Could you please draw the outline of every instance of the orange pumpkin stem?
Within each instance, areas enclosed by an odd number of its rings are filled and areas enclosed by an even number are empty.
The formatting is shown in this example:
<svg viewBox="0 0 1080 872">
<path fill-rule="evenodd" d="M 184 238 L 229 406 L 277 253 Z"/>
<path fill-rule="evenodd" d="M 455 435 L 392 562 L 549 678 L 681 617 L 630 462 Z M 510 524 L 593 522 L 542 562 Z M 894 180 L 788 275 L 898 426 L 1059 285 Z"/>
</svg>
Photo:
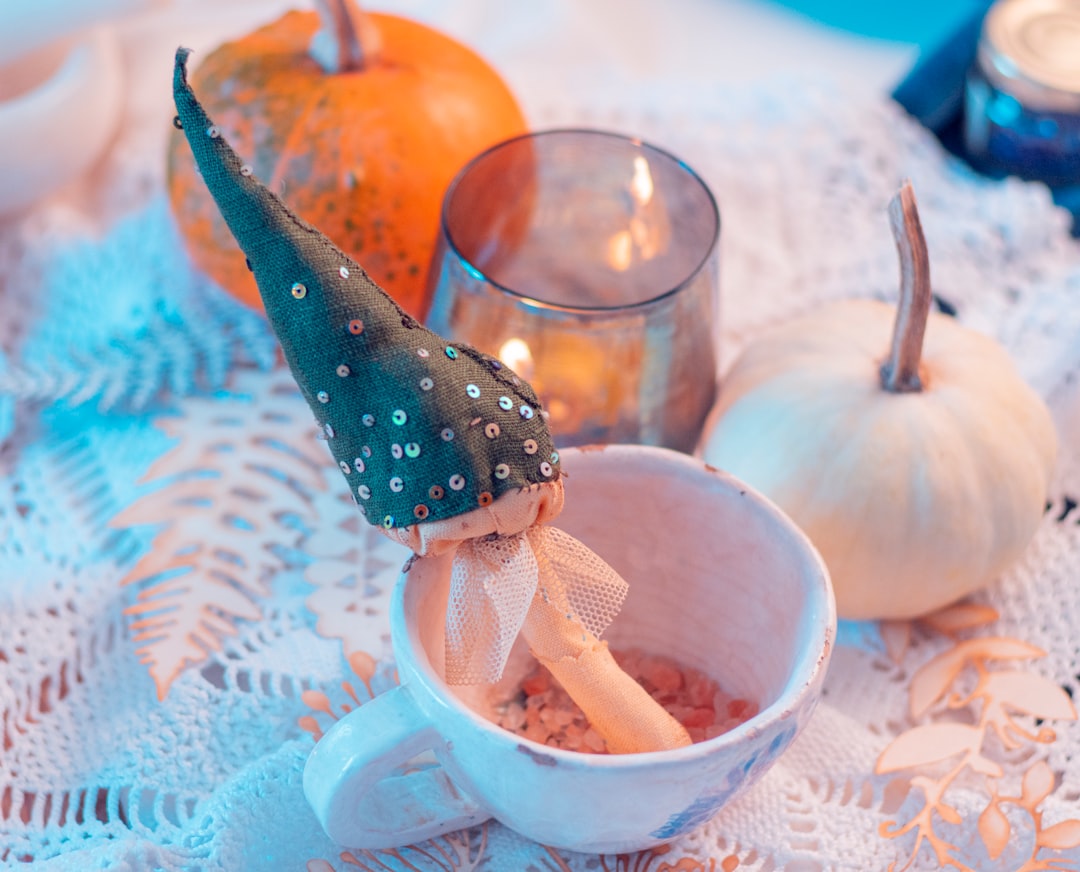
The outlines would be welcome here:
<svg viewBox="0 0 1080 872">
<path fill-rule="evenodd" d="M 367 60 L 363 36 L 366 30 L 364 14 L 358 6 L 350 0 L 316 0 L 321 26 L 311 43 L 310 52 L 313 57 L 327 73 L 333 74 L 357 71 L 363 69 Z"/>
<path fill-rule="evenodd" d="M 900 269 L 900 297 L 894 327 L 890 354 L 879 371 L 883 389 L 894 393 L 917 392 L 925 387 L 919 371 L 924 338 L 932 300 L 928 254 L 926 242 L 919 217 L 914 193 L 910 181 L 906 181 L 891 201 L 888 209 L 891 226 L 899 255 Z"/>
</svg>

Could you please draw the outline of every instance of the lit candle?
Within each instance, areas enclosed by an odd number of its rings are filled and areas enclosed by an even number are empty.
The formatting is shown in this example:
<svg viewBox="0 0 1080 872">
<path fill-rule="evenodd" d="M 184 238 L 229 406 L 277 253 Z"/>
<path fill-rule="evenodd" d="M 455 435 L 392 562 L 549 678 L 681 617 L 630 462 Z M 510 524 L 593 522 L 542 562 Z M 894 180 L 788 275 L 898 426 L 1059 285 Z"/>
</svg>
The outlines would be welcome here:
<svg viewBox="0 0 1080 872">
<path fill-rule="evenodd" d="M 636 442 L 692 450 L 715 395 L 717 242 L 720 224 L 716 204 L 704 183 L 676 158 L 635 140 L 593 131 L 554 131 L 514 139 L 476 158 L 452 184 L 444 203 L 442 239 L 431 274 L 434 285 L 429 326 L 496 356 L 533 385 L 545 407 L 555 438 L 564 445 L 592 442 Z"/>
</svg>

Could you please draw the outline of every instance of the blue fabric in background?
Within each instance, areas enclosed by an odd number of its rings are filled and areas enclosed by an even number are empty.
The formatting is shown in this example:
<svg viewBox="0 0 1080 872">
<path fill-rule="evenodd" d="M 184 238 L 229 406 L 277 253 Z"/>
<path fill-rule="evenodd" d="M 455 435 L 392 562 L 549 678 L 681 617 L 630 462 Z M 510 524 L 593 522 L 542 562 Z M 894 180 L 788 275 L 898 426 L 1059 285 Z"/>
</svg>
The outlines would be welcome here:
<svg viewBox="0 0 1080 872">
<path fill-rule="evenodd" d="M 777 3 L 826 25 L 872 38 L 915 44 L 923 48 L 937 46 L 973 15 L 977 13 L 981 16 L 988 4 L 987 0 L 905 0 L 901 2 L 883 2 L 879 0 L 772 0 Z"/>
<path fill-rule="evenodd" d="M 960 22 L 937 44 L 923 49 L 915 66 L 904 80 L 898 84 L 892 95 L 905 109 L 941 138 L 948 148 L 955 153 L 962 154 L 962 115 L 966 72 L 975 60 L 977 43 L 989 2 L 981 2 L 977 9 Z"/>
</svg>

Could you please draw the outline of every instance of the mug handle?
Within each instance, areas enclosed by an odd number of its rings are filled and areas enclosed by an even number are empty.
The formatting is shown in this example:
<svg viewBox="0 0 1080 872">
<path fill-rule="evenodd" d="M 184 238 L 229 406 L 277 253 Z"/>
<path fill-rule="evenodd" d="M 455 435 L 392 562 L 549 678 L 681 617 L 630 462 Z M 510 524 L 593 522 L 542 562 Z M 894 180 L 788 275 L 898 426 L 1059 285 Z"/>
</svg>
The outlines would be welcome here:
<svg viewBox="0 0 1080 872">
<path fill-rule="evenodd" d="M 321 825 L 334 842 L 347 847 L 382 849 L 413 844 L 490 819 L 491 814 L 452 784 L 443 766 L 434 763 L 400 775 L 393 772 L 421 753 L 445 747 L 445 743 L 426 715 L 421 711 L 407 686 L 401 685 L 372 699 L 339 720 L 318 742 L 306 762 L 303 775 L 303 790 Z"/>
</svg>

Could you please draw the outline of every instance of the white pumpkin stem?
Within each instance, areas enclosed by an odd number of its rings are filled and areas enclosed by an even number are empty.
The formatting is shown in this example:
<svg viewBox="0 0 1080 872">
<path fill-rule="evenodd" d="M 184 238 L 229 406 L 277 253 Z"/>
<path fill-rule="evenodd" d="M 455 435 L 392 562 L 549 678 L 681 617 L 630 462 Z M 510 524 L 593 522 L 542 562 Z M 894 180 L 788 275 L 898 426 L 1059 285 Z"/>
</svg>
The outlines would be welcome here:
<svg viewBox="0 0 1080 872">
<path fill-rule="evenodd" d="M 922 390 L 923 382 L 919 371 L 925 331 L 932 302 L 928 252 L 918 213 L 915 197 L 910 181 L 906 181 L 888 207 L 890 221 L 899 256 L 900 266 L 900 294 L 890 353 L 880 370 L 881 384 L 884 389 L 894 393 L 915 392 Z"/>
<path fill-rule="evenodd" d="M 371 48 L 368 44 L 371 31 L 363 11 L 351 0 L 315 0 L 321 24 L 308 49 L 311 55 L 327 73 L 334 74 L 362 70 L 367 63 Z"/>
</svg>

